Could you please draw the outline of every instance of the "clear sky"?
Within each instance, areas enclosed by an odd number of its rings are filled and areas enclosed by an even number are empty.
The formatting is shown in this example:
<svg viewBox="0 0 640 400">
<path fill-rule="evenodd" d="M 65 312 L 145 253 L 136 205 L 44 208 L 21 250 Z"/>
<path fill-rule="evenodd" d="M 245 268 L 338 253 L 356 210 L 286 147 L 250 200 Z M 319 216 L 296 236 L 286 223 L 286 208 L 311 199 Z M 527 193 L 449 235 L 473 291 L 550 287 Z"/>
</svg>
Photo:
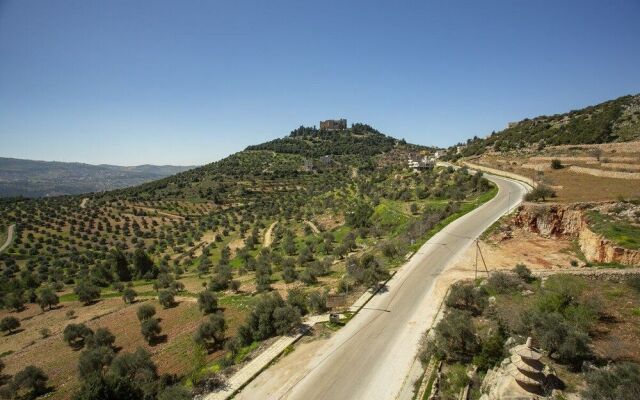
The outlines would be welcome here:
<svg viewBox="0 0 640 400">
<path fill-rule="evenodd" d="M 320 119 L 340 117 L 371 124 L 383 132 L 418 144 L 446 146 L 505 127 L 508 122 L 543 114 L 554 114 L 640 91 L 640 1 L 541 1 L 390 1 L 220 0 L 202 1 L 0 0 L 0 156 L 35 159 L 131 165 L 144 163 L 193 165 L 214 161 L 250 145 L 285 135 L 300 124 L 317 125 Z"/>
</svg>

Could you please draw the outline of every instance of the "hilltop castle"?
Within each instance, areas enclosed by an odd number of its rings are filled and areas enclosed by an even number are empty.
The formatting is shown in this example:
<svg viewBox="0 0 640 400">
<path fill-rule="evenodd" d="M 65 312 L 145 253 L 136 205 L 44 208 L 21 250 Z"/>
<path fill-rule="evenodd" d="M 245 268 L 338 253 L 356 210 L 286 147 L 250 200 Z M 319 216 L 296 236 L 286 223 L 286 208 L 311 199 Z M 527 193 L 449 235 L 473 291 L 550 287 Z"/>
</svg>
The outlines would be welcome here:
<svg viewBox="0 0 640 400">
<path fill-rule="evenodd" d="M 347 129 L 347 120 L 345 119 L 340 119 L 336 120 L 330 120 L 320 121 L 320 130 L 342 130 Z"/>
</svg>

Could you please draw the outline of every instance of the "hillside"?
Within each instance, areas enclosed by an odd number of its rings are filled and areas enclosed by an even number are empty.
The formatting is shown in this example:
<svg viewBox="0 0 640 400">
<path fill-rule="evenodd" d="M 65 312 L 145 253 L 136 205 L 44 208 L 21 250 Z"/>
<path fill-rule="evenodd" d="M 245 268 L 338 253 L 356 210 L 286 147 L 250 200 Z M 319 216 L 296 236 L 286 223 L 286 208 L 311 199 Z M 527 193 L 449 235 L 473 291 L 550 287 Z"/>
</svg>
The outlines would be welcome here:
<svg viewBox="0 0 640 400">
<path fill-rule="evenodd" d="M 116 360 L 142 346 L 160 374 L 175 374 L 188 388 L 210 387 L 210 371 L 230 371 L 243 363 L 265 341 L 279 334 L 294 332 L 305 314 L 326 312 L 327 295 L 339 295 L 341 307 L 347 307 L 371 287 L 388 278 L 442 223 L 465 213 L 491 198 L 497 191 L 480 175 L 471 175 L 464 169 L 426 168 L 416 172 L 407 168 L 407 158 L 431 150 L 384 135 L 369 126 L 356 124 L 350 129 L 329 132 L 300 127 L 284 138 L 254 146 L 213 163 L 135 187 L 88 195 L 0 201 L 1 225 L 15 224 L 15 236 L 9 247 L 0 254 L 0 318 L 17 317 L 23 327 L 3 338 L 0 348 L 8 375 L 34 363 L 49 375 L 53 399 L 71 398 L 74 393 L 93 390 L 85 377 L 77 375 L 79 361 L 92 356 L 90 349 L 80 352 L 65 343 L 63 332 L 71 319 L 91 330 L 108 329 L 115 337 L 114 349 L 104 350 Z M 157 308 L 157 318 L 139 322 L 135 300 Z M 137 388 L 155 398 L 164 378 L 153 377 L 153 381 Z M 41 306 L 43 292 L 55 307 Z"/>
<path fill-rule="evenodd" d="M 111 165 L 94 165 L 79 163 L 55 162 L 39 161 L 9 158 L 0 158 L 0 197 L 38 197 L 79 194 L 92 192 L 103 191 L 138 185 L 142 183 L 158 179 L 184 171 L 193 167 L 144 165 L 127 167 Z"/>
<path fill-rule="evenodd" d="M 448 158 L 453 159 L 481 154 L 489 150 L 502 151 L 507 151 L 525 148 L 529 146 L 542 147 L 552 145 L 571 145 L 622 142 L 640 139 L 640 95 L 628 95 L 596 105 L 566 113 L 549 116 L 541 116 L 510 124 L 508 128 L 492 134 L 485 138 L 477 138 L 469 139 L 466 144 L 460 144 L 461 150 L 457 151 L 458 146 L 454 146 L 448 153 Z"/>
</svg>

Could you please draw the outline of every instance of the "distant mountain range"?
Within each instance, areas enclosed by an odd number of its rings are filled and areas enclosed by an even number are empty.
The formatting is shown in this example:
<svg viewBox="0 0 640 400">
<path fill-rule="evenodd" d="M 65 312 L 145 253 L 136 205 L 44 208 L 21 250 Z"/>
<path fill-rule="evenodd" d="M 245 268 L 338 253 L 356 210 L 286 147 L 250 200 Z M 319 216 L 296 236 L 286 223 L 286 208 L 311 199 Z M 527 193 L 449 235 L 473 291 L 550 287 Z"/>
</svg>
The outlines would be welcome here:
<svg viewBox="0 0 640 400">
<path fill-rule="evenodd" d="M 39 197 L 78 194 L 103 191 L 128 187 L 159 179 L 191 169 L 194 166 L 148 165 L 142 165 L 136 166 L 94 165 L 78 163 L 38 161 L 0 157 L 0 197 Z"/>
</svg>

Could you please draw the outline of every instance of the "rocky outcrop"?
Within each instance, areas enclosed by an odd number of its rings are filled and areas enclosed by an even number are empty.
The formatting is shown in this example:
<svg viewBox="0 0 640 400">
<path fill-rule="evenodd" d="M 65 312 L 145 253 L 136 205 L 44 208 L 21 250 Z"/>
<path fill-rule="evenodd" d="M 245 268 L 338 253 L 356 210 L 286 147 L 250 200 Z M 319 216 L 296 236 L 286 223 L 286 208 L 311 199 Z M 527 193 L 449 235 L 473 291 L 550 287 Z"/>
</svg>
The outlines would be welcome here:
<svg viewBox="0 0 640 400">
<path fill-rule="evenodd" d="M 594 207 L 593 204 L 584 203 L 567 205 L 560 205 L 556 204 L 544 205 L 525 203 L 519 209 L 513 219 L 514 225 L 545 237 L 554 237 L 573 238 L 577 239 L 580 248 L 588 261 L 600 263 L 617 263 L 630 266 L 640 266 L 640 251 L 625 248 L 618 245 L 591 230 L 585 215 L 585 211 Z"/>
</svg>

